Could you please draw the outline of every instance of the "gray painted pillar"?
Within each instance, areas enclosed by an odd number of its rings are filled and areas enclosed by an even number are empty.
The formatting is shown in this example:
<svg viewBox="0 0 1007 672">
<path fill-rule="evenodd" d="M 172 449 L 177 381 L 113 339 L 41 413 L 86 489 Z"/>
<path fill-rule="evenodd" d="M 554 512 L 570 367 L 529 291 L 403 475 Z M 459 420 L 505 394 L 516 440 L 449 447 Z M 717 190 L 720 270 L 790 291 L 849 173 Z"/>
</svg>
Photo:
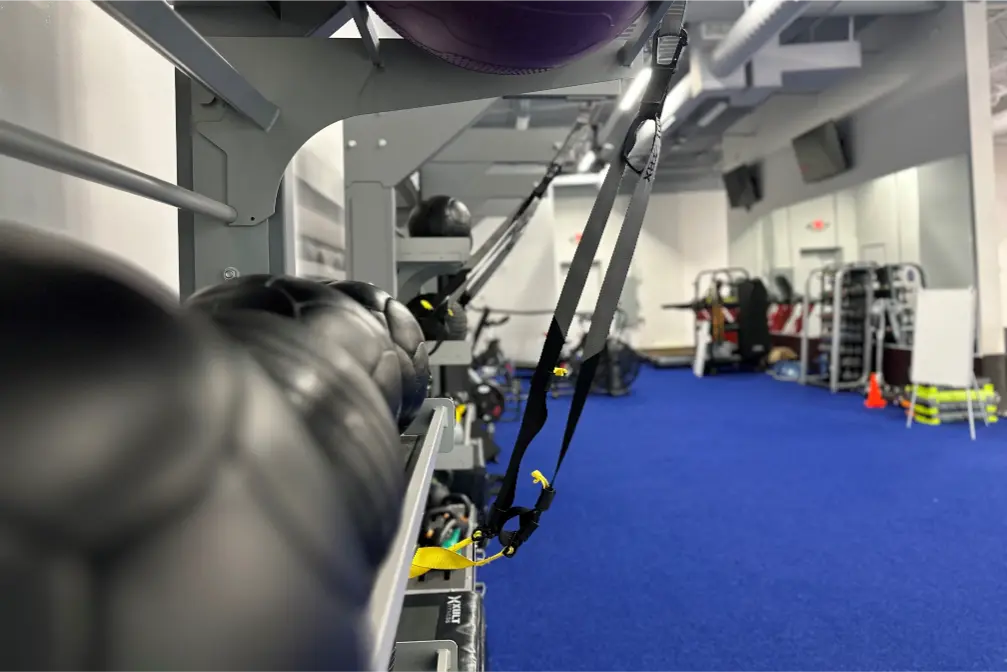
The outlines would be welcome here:
<svg viewBox="0 0 1007 672">
<path fill-rule="evenodd" d="M 972 207 L 975 245 L 976 283 L 978 294 L 978 345 L 982 363 L 982 374 L 993 380 L 1002 399 L 1000 411 L 1007 410 L 1007 374 L 1005 370 L 1005 325 L 1001 309 L 1001 294 L 998 252 L 1007 235 L 1007 226 L 996 217 L 995 170 L 992 119 L 989 89 L 990 76 L 989 63 L 987 3 L 982 1 L 957 3 L 964 15 L 963 32 L 969 100 L 970 168 L 972 187 Z"/>
<path fill-rule="evenodd" d="M 395 189 L 376 182 L 356 182 L 347 185 L 347 257 L 348 261 L 347 278 L 368 282 L 384 289 L 393 295 L 397 294 L 395 204 Z"/>
</svg>

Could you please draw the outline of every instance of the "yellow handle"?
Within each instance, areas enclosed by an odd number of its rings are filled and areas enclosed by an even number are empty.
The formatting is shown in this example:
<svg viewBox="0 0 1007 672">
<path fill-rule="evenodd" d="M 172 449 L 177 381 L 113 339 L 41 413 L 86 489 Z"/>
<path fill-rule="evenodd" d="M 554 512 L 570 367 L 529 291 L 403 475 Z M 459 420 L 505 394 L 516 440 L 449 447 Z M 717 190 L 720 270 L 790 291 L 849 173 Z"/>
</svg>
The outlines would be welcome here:
<svg viewBox="0 0 1007 672">
<path fill-rule="evenodd" d="M 420 305 L 425 309 L 429 311 L 431 311 L 434 309 L 432 304 L 428 301 L 424 299 L 420 300 Z"/>
</svg>

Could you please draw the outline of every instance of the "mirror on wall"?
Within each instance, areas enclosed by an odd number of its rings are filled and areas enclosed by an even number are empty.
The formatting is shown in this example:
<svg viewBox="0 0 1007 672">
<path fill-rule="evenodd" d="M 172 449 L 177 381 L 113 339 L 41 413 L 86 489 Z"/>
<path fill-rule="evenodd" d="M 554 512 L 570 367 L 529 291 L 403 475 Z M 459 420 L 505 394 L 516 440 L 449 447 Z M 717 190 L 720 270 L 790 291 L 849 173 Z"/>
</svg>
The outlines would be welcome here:
<svg viewBox="0 0 1007 672">
<path fill-rule="evenodd" d="M 752 222 L 732 236 L 732 263 L 750 268 L 754 274 L 769 278 L 781 273 L 790 278 L 796 291 L 803 294 L 810 271 L 827 264 L 862 261 L 880 264 L 917 263 L 924 269 L 928 286 L 936 288 L 963 288 L 975 284 L 975 272 L 968 156 L 962 155 L 895 172 L 846 189 L 780 208 Z"/>
</svg>

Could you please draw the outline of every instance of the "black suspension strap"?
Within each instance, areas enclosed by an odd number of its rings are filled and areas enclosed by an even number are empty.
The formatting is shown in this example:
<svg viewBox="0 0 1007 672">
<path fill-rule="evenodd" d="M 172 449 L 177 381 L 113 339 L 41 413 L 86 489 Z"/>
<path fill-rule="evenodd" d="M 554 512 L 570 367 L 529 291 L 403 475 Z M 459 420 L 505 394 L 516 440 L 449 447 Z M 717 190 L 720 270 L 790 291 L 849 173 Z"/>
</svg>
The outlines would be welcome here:
<svg viewBox="0 0 1007 672">
<path fill-rule="evenodd" d="M 680 57 L 688 39 L 683 25 L 685 2 L 675 2 L 652 41 L 651 60 L 652 74 L 635 119 L 630 126 L 621 150 L 612 164 L 602 184 L 566 277 L 531 385 L 518 437 L 497 497 L 487 522 L 474 533 L 473 539 L 481 544 L 498 537 L 505 557 L 511 557 L 539 526 L 541 514 L 548 510 L 554 498 L 556 478 L 571 444 L 606 343 L 644 219 L 661 151 L 661 113 Z M 543 487 L 534 508 L 514 506 L 518 478 L 525 452 L 547 421 L 547 394 L 579 302 L 596 256 L 608 220 L 624 180 L 635 181 L 631 199 L 605 275 L 585 342 L 582 362 L 553 478 L 547 481 L 538 471 L 532 475 Z M 517 518 L 517 530 L 505 530 L 504 526 Z"/>
</svg>

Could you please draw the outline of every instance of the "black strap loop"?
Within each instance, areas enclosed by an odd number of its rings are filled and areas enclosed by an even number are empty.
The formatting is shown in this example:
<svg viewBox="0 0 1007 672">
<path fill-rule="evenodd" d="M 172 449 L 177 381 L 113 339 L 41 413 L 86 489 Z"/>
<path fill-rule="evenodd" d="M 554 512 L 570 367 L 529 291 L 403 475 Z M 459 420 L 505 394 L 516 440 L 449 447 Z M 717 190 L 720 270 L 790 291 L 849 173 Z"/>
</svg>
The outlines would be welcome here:
<svg viewBox="0 0 1007 672">
<path fill-rule="evenodd" d="M 652 74 L 638 113 L 630 126 L 620 154 L 616 158 L 604 179 L 569 268 L 543 347 L 540 359 L 533 375 L 518 437 L 498 495 L 485 525 L 477 536 L 482 543 L 498 535 L 511 557 L 538 527 L 541 513 L 549 508 L 555 495 L 555 481 L 569 448 L 593 382 L 626 279 L 647 208 L 661 149 L 660 115 L 688 35 L 681 24 L 685 11 L 669 12 L 652 42 Z M 533 509 L 514 509 L 514 499 L 522 460 L 529 447 L 548 419 L 547 394 L 588 277 L 595 260 L 606 225 L 623 182 L 627 177 L 636 181 L 623 224 L 605 274 L 590 328 L 584 342 L 583 356 L 554 475 Z M 504 531 L 503 526 L 515 517 L 520 520 L 517 532 Z"/>
</svg>

